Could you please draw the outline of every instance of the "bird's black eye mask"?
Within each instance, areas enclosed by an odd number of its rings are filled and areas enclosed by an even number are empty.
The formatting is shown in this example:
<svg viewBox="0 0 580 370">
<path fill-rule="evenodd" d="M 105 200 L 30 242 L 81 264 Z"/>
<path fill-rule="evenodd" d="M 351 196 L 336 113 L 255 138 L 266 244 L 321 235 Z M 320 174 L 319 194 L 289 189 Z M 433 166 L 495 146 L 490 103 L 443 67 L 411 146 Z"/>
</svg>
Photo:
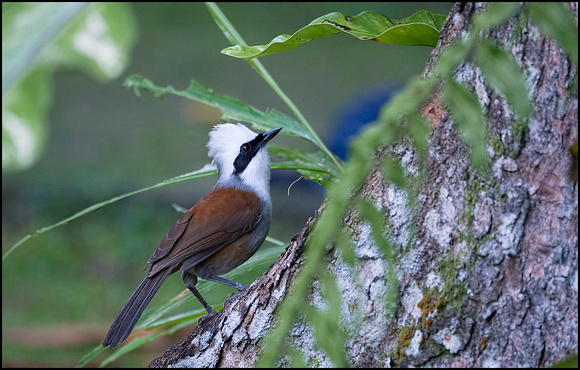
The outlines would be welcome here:
<svg viewBox="0 0 580 370">
<path fill-rule="evenodd" d="M 261 132 L 252 140 L 248 142 L 241 145 L 239 153 L 234 162 L 234 174 L 239 175 L 245 170 L 252 159 L 264 144 L 264 136 Z"/>
</svg>

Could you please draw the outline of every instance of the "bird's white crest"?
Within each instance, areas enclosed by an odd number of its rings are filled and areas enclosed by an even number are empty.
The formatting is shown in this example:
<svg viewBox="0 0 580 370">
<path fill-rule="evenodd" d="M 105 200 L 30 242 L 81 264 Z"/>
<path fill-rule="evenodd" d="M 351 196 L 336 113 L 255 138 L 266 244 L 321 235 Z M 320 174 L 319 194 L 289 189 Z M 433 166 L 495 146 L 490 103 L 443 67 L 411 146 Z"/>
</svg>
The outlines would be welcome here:
<svg viewBox="0 0 580 370">
<path fill-rule="evenodd" d="M 269 157 L 266 146 L 259 150 L 243 172 L 238 176 L 234 175 L 234 162 L 240 151 L 240 147 L 245 143 L 254 139 L 258 134 L 241 124 L 233 124 L 228 123 L 215 125 L 213 130 L 209 134 L 210 138 L 207 145 L 208 151 L 208 156 L 213 157 L 213 162 L 218 166 L 219 178 L 216 187 L 236 187 L 254 191 L 261 199 L 269 201 L 270 197 L 269 187 L 270 169 L 270 164 Z"/>
</svg>

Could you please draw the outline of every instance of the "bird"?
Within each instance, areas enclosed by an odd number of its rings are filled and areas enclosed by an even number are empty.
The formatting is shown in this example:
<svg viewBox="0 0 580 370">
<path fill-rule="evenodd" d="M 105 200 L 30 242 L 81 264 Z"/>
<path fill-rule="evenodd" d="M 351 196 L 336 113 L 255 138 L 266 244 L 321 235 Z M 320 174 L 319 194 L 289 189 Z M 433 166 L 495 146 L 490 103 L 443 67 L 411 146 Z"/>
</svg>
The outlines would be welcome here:
<svg viewBox="0 0 580 370">
<path fill-rule="evenodd" d="M 144 310 L 167 277 L 181 269 L 183 283 L 201 303 L 210 316 L 217 311 L 207 303 L 195 287 L 198 278 L 227 285 L 242 291 L 247 285 L 220 277 L 246 261 L 260 248 L 268 233 L 271 221 L 272 207 L 269 184 L 270 180 L 270 160 L 266 144 L 284 128 L 280 127 L 261 133 L 256 133 L 240 123 L 216 124 L 209 134 L 208 153 L 218 168 L 218 179 L 213 189 L 186 212 L 171 228 L 148 260 L 144 269 L 150 268 L 149 272 L 125 304 L 111 326 L 103 342 L 103 346 L 113 348 L 127 338 Z"/>
</svg>

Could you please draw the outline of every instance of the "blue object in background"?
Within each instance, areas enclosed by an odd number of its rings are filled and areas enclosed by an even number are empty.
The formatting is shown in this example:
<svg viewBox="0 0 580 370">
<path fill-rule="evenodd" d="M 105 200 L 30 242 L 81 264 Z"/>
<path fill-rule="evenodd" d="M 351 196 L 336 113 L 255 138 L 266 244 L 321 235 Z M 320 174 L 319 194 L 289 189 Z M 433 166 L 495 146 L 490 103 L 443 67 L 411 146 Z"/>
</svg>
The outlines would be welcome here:
<svg viewBox="0 0 580 370">
<path fill-rule="evenodd" d="M 395 85 L 385 84 L 385 85 L 367 90 L 357 95 L 342 109 L 337 112 L 334 127 L 329 131 L 334 133 L 328 140 L 328 148 L 339 157 L 343 160 L 347 159 L 349 141 L 357 134 L 364 125 L 374 121 L 377 119 L 381 108 L 401 89 L 401 85 Z"/>
<path fill-rule="evenodd" d="M 380 110 L 394 95 L 400 91 L 402 85 L 392 84 L 385 83 L 379 87 L 368 89 L 358 94 L 345 104 L 344 107 L 336 112 L 331 129 L 332 135 L 326 142 L 330 151 L 343 160 L 347 160 L 350 140 L 357 135 L 363 126 L 377 120 Z M 325 188 L 313 181 L 306 181 L 302 180 L 297 182 L 292 185 L 294 192 L 300 194 L 304 197 L 313 197 L 306 202 L 321 202 L 325 193 Z M 294 170 L 281 170 L 272 172 L 271 182 L 273 187 L 287 187 L 297 179 L 299 175 Z"/>
</svg>

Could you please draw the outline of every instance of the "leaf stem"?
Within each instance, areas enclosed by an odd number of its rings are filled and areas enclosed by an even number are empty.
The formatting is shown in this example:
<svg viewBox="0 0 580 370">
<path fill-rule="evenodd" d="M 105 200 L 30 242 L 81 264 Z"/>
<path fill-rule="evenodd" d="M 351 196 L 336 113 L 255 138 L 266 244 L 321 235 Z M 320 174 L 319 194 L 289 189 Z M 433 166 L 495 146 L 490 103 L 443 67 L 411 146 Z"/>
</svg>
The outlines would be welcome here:
<svg viewBox="0 0 580 370">
<path fill-rule="evenodd" d="M 283 91 L 258 59 L 253 59 L 247 60 L 250 65 L 270 86 L 290 108 L 294 114 L 305 127 L 313 137 L 319 147 L 327 156 L 331 158 L 338 168 L 343 171 L 341 164 L 325 145 L 296 106 L 291 100 Z M 247 45 L 241 36 L 215 2 L 206 2 L 205 4 L 216 23 L 224 35 L 232 45 Z"/>
<path fill-rule="evenodd" d="M 130 192 L 90 206 L 78 212 L 71 216 L 52 225 L 44 227 L 24 237 L 10 248 L 2 257 L 2 262 L 18 247 L 27 241 L 37 236 L 55 228 L 66 224 L 82 216 L 115 202 L 130 196 L 146 191 L 186 181 L 193 179 L 217 174 L 217 170 L 214 165 L 206 165 L 199 170 L 185 174 L 163 181 L 160 183 Z"/>
</svg>

